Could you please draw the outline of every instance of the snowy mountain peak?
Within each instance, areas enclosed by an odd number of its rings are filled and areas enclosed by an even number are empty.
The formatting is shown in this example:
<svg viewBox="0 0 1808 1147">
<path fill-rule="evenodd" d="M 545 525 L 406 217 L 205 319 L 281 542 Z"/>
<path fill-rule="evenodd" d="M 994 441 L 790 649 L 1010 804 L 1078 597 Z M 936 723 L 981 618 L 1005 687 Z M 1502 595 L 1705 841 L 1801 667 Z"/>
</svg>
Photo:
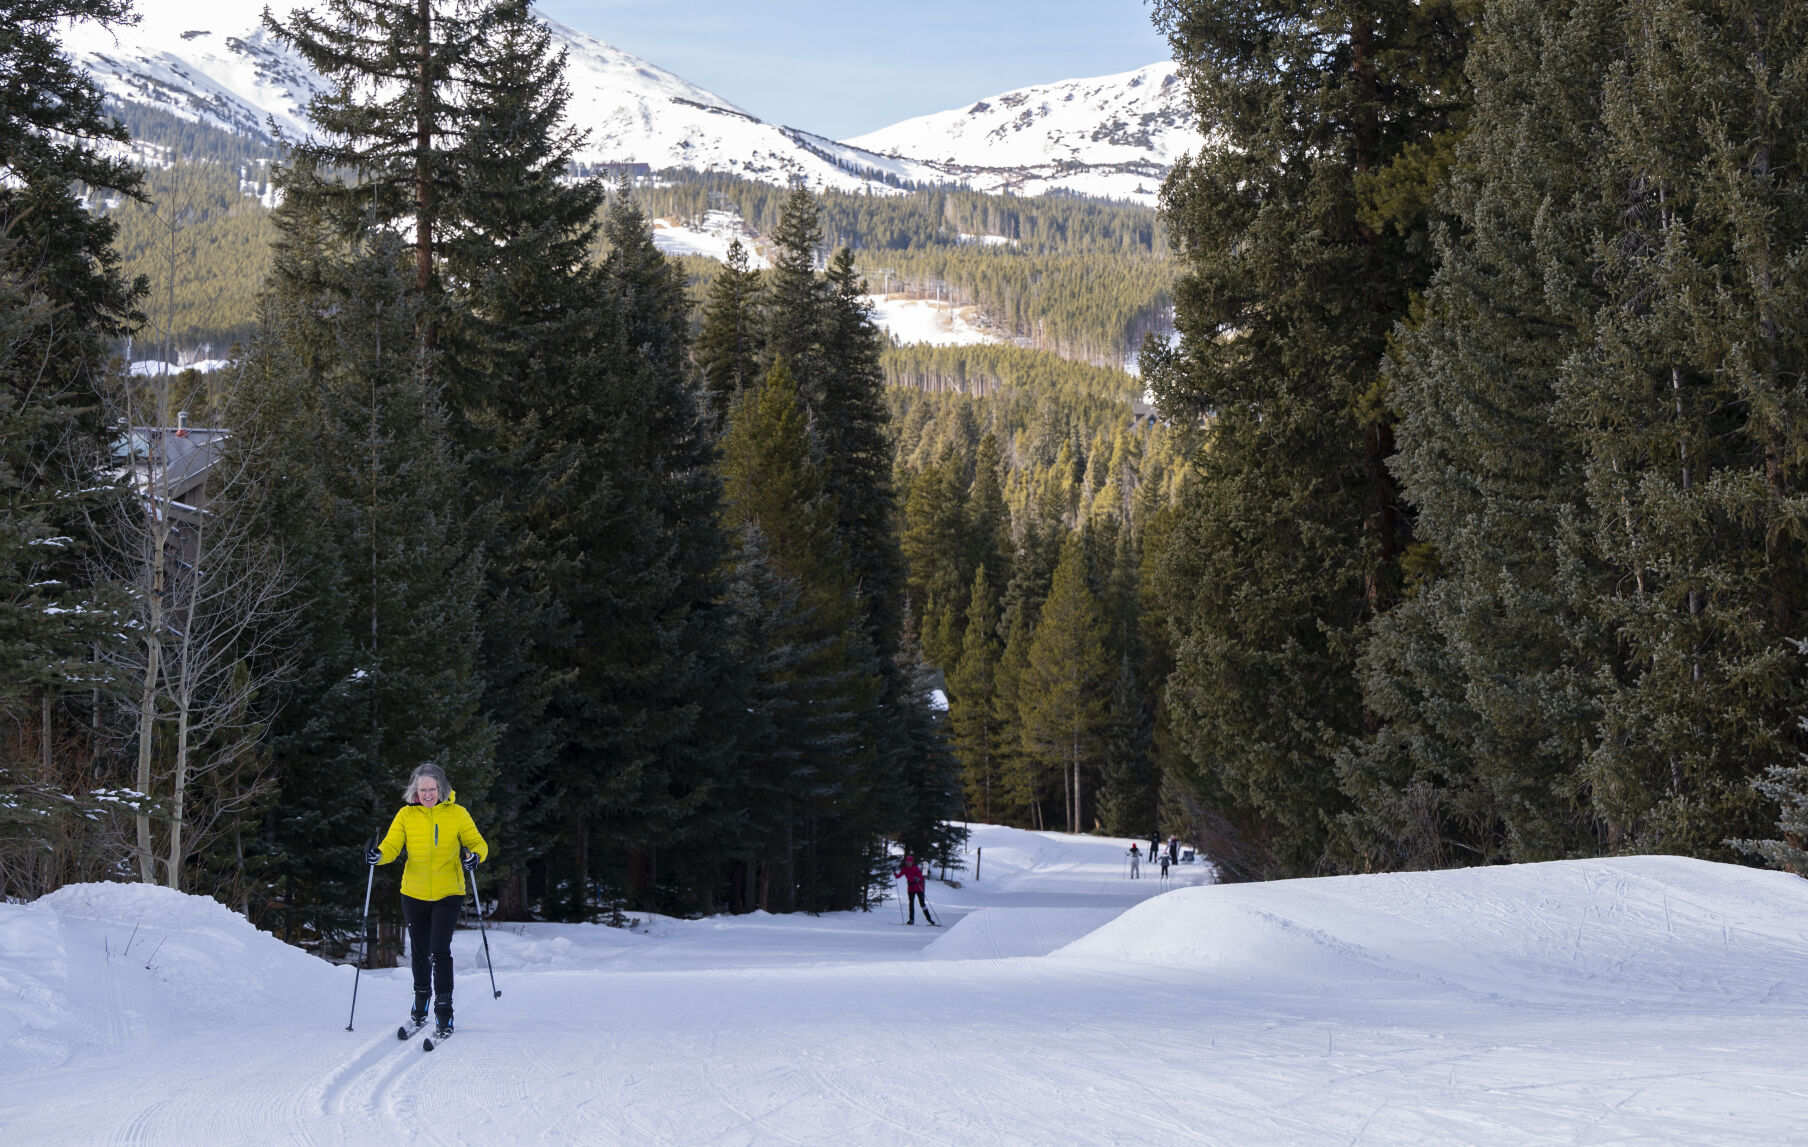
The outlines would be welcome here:
<svg viewBox="0 0 1808 1147">
<path fill-rule="evenodd" d="M 654 170 L 671 167 L 724 171 L 782 184 L 799 181 L 814 187 L 883 190 L 886 183 L 947 183 L 948 176 L 926 164 L 877 155 L 763 120 L 718 95 L 586 33 L 548 19 L 556 43 L 568 51 L 569 116 L 591 136 L 577 158 L 584 164 L 643 164 Z M 223 0 L 200 10 L 176 0 L 140 0 L 141 24 L 114 32 L 83 24 L 65 32 L 64 47 L 114 100 L 157 108 L 179 118 L 255 138 L 269 139 L 269 123 L 285 135 L 301 137 L 309 131 L 305 108 L 313 95 L 327 87 L 323 79 L 261 26 L 261 0 Z M 279 1 L 270 8 L 282 20 L 300 4 Z"/>
<path fill-rule="evenodd" d="M 1175 157 L 1199 143 L 1172 64 L 1159 64 L 1120 75 L 1020 89 L 842 142 L 763 119 L 687 80 L 572 27 L 548 20 L 556 43 L 566 49 L 571 120 L 590 134 L 579 163 L 719 171 L 773 183 L 884 193 L 904 186 L 954 185 L 1031 194 L 1057 189 L 1148 201 Z M 114 32 L 83 24 L 65 31 L 64 47 L 116 101 L 155 108 L 182 119 L 265 141 L 274 130 L 295 139 L 308 134 L 307 103 L 327 86 L 323 79 L 261 26 L 262 0 L 217 0 L 203 7 L 172 0 L 139 0 L 140 24 Z M 275 0 L 269 7 L 282 20 L 300 5 L 295 0 Z"/>
<path fill-rule="evenodd" d="M 1182 155 L 1199 149 L 1204 142 L 1175 64 L 1162 62 L 1121 74 L 1020 88 L 982 99 L 969 106 L 911 119 L 845 142 L 886 155 L 907 155 L 933 162 L 979 186 L 1032 192 L 1050 184 L 1117 197 L 1151 198 L 1154 186 Z"/>
</svg>

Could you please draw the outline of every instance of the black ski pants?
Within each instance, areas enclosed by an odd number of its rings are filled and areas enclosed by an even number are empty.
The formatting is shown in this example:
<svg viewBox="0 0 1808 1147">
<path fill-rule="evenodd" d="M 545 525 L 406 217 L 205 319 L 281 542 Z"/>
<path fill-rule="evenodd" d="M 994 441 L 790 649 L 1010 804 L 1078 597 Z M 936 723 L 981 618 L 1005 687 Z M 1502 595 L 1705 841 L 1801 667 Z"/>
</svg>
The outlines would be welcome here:
<svg viewBox="0 0 1808 1147">
<path fill-rule="evenodd" d="M 921 904 L 927 923 L 934 923 L 929 911 L 922 889 L 913 889 L 908 892 L 909 914 L 909 922 L 913 924 L 917 906 Z"/>
<path fill-rule="evenodd" d="M 450 941 L 465 898 L 461 895 L 429 901 L 403 895 L 403 911 L 408 930 L 415 992 L 432 990 L 438 999 L 450 1002 L 452 997 L 454 977 Z"/>
</svg>

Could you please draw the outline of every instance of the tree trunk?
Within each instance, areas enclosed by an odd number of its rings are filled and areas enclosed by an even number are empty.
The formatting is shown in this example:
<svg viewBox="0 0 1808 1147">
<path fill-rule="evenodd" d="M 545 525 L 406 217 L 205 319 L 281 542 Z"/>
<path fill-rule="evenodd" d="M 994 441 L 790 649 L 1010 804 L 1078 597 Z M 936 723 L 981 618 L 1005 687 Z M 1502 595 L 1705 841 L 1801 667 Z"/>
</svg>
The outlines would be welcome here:
<svg viewBox="0 0 1808 1147">
<path fill-rule="evenodd" d="M 575 872 L 574 876 L 575 903 L 578 917 L 583 918 L 588 916 L 589 901 L 588 894 L 588 848 L 589 826 L 587 821 L 581 821 L 575 834 L 574 849 Z"/>
<path fill-rule="evenodd" d="M 183 837 L 185 798 L 187 779 L 191 705 L 185 695 L 180 701 L 177 719 L 177 741 L 172 786 L 172 814 L 169 836 L 166 882 L 170 889 L 180 891 L 180 876 L 183 857 Z"/>
<path fill-rule="evenodd" d="M 160 670 L 161 643 L 156 633 L 161 624 L 160 610 L 156 607 L 157 595 L 153 593 L 151 613 L 145 639 L 147 656 L 138 722 L 138 753 L 135 785 L 141 800 L 148 799 L 151 787 L 151 769 L 157 692 L 156 683 Z M 137 840 L 141 880 L 145 883 L 156 883 L 149 812 L 140 811 L 136 818 Z"/>
<path fill-rule="evenodd" d="M 418 0 L 417 15 L 419 21 L 415 181 L 416 215 L 416 257 L 417 289 L 422 299 L 421 326 L 421 343 L 423 351 L 431 351 L 434 344 L 434 327 L 430 310 L 433 263 L 433 197 L 431 157 L 432 131 L 431 104 L 433 89 L 431 69 L 432 45 L 432 19 L 431 0 Z"/>
</svg>

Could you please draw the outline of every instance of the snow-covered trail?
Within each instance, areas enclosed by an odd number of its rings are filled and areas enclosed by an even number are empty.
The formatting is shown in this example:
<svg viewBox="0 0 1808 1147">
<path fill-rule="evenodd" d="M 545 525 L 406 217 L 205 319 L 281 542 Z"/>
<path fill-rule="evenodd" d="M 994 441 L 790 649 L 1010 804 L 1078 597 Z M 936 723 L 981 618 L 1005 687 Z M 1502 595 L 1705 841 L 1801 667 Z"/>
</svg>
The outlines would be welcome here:
<svg viewBox="0 0 1808 1147">
<path fill-rule="evenodd" d="M 432 1055 L 392 1038 L 407 986 L 397 971 L 364 976 L 356 1033 L 343 1032 L 351 975 L 278 945 L 211 904 L 134 886 L 89 886 L 0 914 L 0 1139 L 18 1143 L 574 1143 L 772 1144 L 1319 1143 L 1789 1143 L 1808 1139 L 1808 1077 L 1795 1053 L 1808 1012 L 1808 881 L 1668 857 L 1210 888 L 1204 866 L 1183 866 L 1173 890 L 1115 875 L 1125 843 L 979 827 L 985 879 L 929 889 L 949 928 L 900 927 L 893 904 L 866 915 L 653 922 L 641 930 L 539 925 L 491 931 L 502 999 L 490 1000 L 475 933 L 460 933 L 459 1035 Z M 121 952 L 133 910 L 147 915 L 127 960 Z M 166 935 L 148 970 L 136 959 L 159 931 Z"/>
</svg>

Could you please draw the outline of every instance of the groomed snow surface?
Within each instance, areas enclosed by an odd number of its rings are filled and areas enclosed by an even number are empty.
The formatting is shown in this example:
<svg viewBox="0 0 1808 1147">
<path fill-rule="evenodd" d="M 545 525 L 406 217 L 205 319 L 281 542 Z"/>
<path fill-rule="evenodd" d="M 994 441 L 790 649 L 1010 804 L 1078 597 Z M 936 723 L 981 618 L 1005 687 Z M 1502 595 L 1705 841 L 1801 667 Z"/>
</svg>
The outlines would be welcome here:
<svg viewBox="0 0 1808 1147">
<path fill-rule="evenodd" d="M 410 996 L 404 971 L 364 974 L 355 1033 L 344 1031 L 354 973 L 288 948 L 213 902 L 140 885 L 81 885 L 0 913 L 0 1137 L 7 1144 L 888 1144 L 1780 1144 L 1808 1140 L 1808 1080 L 1799 1055 L 1808 1011 L 1808 882 L 1786 875 L 1663 856 L 1215 887 L 1205 865 L 1180 866 L 1172 883 L 1125 879 L 1124 841 L 977 827 L 982 879 L 929 887 L 944 928 L 902 927 L 895 902 L 868 914 L 646 921 L 632 930 L 570 925 L 501 925 L 488 936 L 503 997 L 491 999 L 476 931 L 457 934 L 459 1035 L 431 1055 L 393 1038 Z"/>
</svg>

